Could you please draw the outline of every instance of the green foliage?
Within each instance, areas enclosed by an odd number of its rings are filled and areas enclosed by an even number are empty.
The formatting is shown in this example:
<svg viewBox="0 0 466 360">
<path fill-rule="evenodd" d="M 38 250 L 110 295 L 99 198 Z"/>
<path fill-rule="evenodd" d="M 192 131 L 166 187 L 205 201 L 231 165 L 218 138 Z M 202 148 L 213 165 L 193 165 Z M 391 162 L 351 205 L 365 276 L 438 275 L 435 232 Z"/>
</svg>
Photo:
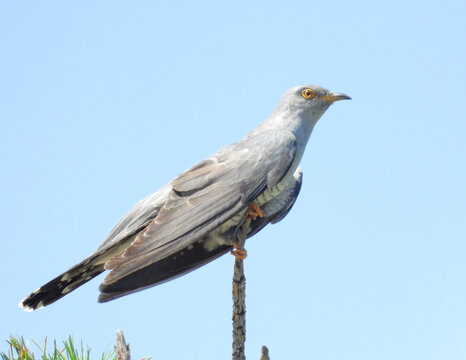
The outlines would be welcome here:
<svg viewBox="0 0 466 360">
<path fill-rule="evenodd" d="M 51 352 L 48 352 L 47 347 L 47 338 L 45 339 L 43 348 L 33 340 L 32 340 L 40 351 L 36 355 L 26 344 L 23 337 L 18 338 L 12 335 L 7 342 L 10 347 L 8 353 L 1 352 L 0 355 L 1 360 L 79 360 L 90 360 L 90 348 L 88 347 L 84 348 L 82 341 L 80 347 L 76 347 L 71 336 L 69 336 L 68 340 L 64 341 L 62 350 L 58 348 L 55 339 Z M 101 355 L 101 360 L 116 360 L 116 355 L 112 352 L 106 352 Z"/>
</svg>

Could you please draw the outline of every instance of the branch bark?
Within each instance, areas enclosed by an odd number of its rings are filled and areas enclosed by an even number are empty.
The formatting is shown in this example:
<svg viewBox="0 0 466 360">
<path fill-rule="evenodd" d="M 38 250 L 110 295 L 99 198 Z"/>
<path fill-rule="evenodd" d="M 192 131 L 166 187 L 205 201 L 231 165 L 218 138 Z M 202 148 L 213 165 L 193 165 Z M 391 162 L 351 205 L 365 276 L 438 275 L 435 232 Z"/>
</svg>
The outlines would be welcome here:
<svg viewBox="0 0 466 360">
<path fill-rule="evenodd" d="M 262 346 L 261 351 L 261 356 L 260 360 L 270 360 L 269 353 L 269 351 L 267 347 L 266 346 Z"/>
<path fill-rule="evenodd" d="M 245 315 L 246 309 L 244 300 L 245 296 L 245 281 L 243 265 L 243 260 L 235 260 L 233 283 L 233 353 L 232 360 L 245 360 L 245 342 L 246 334 Z"/>
<path fill-rule="evenodd" d="M 117 360 L 130 360 L 130 348 L 128 343 L 127 345 L 124 337 L 123 332 L 121 329 L 116 332 L 117 342 L 116 346 L 115 347 L 115 353 Z"/>
<path fill-rule="evenodd" d="M 245 280 L 243 261 L 236 256 L 234 267 L 234 270 L 232 286 L 233 308 L 233 315 L 232 319 L 233 323 L 233 331 L 232 360 L 245 360 L 246 318 L 245 287 L 246 278 Z M 244 222 L 237 237 L 237 241 L 238 249 L 244 249 L 244 245 L 251 222 L 251 218 L 248 217 Z"/>
</svg>

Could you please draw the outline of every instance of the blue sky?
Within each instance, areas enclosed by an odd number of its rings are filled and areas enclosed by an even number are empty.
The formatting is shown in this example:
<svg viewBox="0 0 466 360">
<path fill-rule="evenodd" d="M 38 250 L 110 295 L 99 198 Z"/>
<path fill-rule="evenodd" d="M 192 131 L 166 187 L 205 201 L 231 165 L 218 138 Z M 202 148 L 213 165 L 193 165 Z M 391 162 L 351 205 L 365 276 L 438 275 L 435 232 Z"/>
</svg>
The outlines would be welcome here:
<svg viewBox="0 0 466 360">
<path fill-rule="evenodd" d="M 136 359 L 150 355 L 155 359 L 229 359 L 231 351 L 231 279 L 234 259 L 228 255 L 184 277 L 168 283 L 103 305 L 96 302 L 101 276 L 47 308 L 31 313 L 22 312 L 16 305 L 27 294 L 93 252 L 120 217 L 138 200 L 153 192 L 194 163 L 243 136 L 271 113 L 284 90 L 297 84 L 314 83 L 353 96 L 353 101 L 334 104 L 317 124 L 301 164 L 304 170 L 304 183 L 299 199 L 287 219 L 269 227 L 247 243 L 247 357 L 258 358 L 261 344 L 268 345 L 272 359 L 457 359 L 466 357 L 466 244 L 466 177 L 465 2 L 401 1 L 335 1 L 329 2 L 149 2 L 3 2 L 0 6 L 0 170 L 0 206 L 2 257 L 0 264 L 0 350 L 6 351 L 9 333 L 42 342 L 45 336 L 62 341 L 70 334 L 90 345 L 94 354 L 114 345 L 115 331 L 122 327 Z"/>
</svg>

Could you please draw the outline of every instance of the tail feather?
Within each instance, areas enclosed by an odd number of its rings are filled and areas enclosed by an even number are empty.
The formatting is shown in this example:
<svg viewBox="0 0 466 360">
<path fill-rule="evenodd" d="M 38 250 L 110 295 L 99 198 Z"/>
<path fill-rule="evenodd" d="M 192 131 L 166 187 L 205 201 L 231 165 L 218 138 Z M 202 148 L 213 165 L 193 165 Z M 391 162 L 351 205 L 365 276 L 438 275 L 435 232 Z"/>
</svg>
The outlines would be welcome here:
<svg viewBox="0 0 466 360">
<path fill-rule="evenodd" d="M 87 282 L 104 271 L 104 265 L 100 263 L 95 264 L 95 258 L 89 257 L 62 274 L 58 276 L 32 293 L 20 302 L 19 306 L 23 308 L 27 311 L 32 311 L 50 304 L 56 301 L 69 293 Z"/>
<path fill-rule="evenodd" d="M 106 278 L 99 288 L 101 293 L 98 299 L 100 303 L 107 302 L 118 298 L 168 281 L 192 271 L 221 256 L 233 248 L 231 245 L 222 245 L 210 250 L 205 248 L 202 243 L 197 242 L 186 248 L 172 255 L 134 272 L 126 276 L 117 278 L 117 280 L 109 283 Z"/>
</svg>

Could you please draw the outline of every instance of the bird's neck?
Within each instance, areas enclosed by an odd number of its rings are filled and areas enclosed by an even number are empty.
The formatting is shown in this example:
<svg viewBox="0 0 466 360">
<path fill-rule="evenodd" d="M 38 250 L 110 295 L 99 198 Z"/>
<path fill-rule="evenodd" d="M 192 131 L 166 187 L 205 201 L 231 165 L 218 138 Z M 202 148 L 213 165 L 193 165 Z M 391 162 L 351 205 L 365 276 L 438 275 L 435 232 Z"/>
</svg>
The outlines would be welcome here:
<svg viewBox="0 0 466 360">
<path fill-rule="evenodd" d="M 285 130 L 293 133 L 296 138 L 299 154 L 302 155 L 314 127 L 323 112 L 315 113 L 310 113 L 306 112 L 301 109 L 285 108 L 278 109 L 263 123 L 259 126 L 261 127 L 270 129 Z"/>
</svg>

